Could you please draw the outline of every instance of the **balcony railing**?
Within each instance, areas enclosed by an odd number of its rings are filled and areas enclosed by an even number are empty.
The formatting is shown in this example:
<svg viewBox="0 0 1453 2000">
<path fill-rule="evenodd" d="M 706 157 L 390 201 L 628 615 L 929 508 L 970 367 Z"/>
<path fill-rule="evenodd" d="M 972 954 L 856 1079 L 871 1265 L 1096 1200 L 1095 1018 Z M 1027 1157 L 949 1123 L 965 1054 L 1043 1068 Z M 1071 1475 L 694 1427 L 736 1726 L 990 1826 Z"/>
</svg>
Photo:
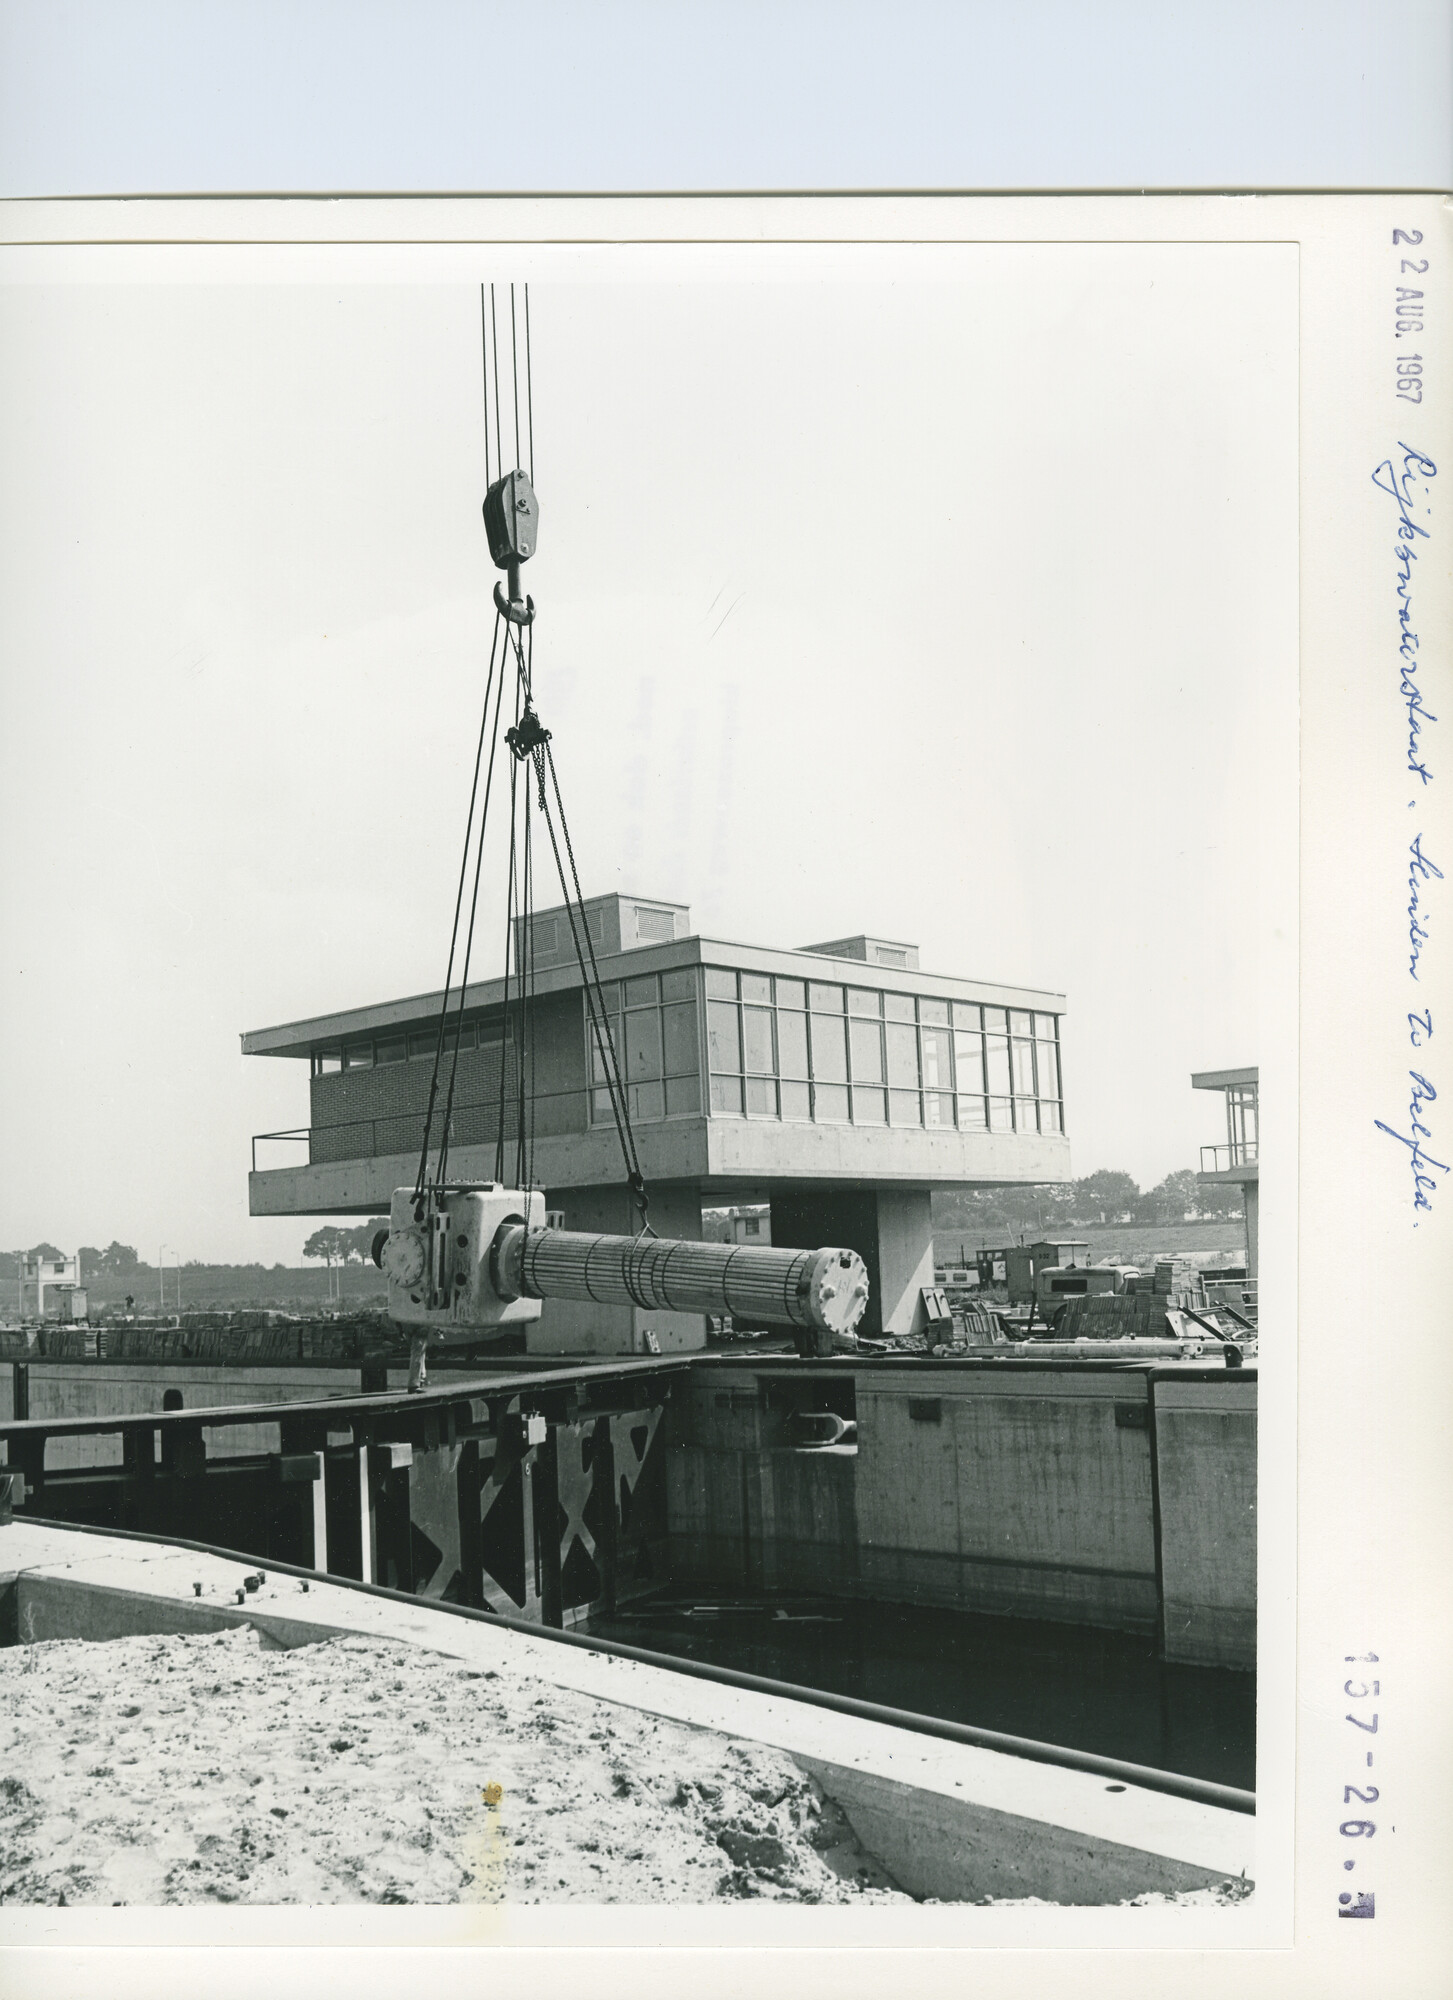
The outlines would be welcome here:
<svg viewBox="0 0 1453 2000">
<path fill-rule="evenodd" d="M 1201 1174 L 1216 1172 L 1258 1162 L 1257 1141 L 1239 1141 L 1227 1144 L 1201 1147 Z"/>
<path fill-rule="evenodd" d="M 267 1168 L 290 1167 L 308 1163 L 297 1157 L 295 1152 L 285 1158 L 275 1158 L 265 1161 L 263 1169 L 259 1168 L 258 1149 L 260 1145 L 269 1146 L 276 1143 L 295 1147 L 299 1144 L 307 1144 L 311 1138 L 308 1128 L 297 1128 L 290 1130 L 254 1135 L 252 1139 L 252 1169 L 254 1173 Z"/>
</svg>

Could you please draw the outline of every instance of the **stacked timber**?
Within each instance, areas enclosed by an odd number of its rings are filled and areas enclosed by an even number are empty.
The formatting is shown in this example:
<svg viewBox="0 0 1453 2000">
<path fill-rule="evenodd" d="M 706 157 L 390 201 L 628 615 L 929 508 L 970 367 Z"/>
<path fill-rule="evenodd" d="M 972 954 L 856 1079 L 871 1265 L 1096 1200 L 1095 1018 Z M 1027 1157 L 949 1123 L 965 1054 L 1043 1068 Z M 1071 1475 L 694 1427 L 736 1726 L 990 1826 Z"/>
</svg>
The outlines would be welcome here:
<svg viewBox="0 0 1453 2000">
<path fill-rule="evenodd" d="M 99 1327 L 44 1325 L 0 1330 L 0 1360 L 102 1360 L 117 1362 L 193 1362 L 218 1365 L 319 1362 L 345 1365 L 402 1355 L 406 1350 L 384 1313 L 369 1312 L 350 1317 L 310 1321 L 272 1309 L 243 1309 L 103 1322 Z"/>
<path fill-rule="evenodd" d="M 1164 1338 L 1168 1332 L 1166 1317 L 1168 1297 L 1151 1290 L 1139 1290 L 1121 1295 L 1109 1294 L 1070 1300 L 1065 1306 L 1054 1328 L 1059 1339 Z"/>
</svg>

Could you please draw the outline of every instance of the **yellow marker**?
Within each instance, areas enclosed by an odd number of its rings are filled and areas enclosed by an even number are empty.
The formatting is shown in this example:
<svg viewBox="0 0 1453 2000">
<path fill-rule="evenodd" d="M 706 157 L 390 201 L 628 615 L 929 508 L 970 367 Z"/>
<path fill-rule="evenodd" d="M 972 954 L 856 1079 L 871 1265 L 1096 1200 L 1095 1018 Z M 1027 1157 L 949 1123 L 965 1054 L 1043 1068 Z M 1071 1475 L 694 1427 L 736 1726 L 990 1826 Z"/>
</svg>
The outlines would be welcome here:
<svg viewBox="0 0 1453 2000">
<path fill-rule="evenodd" d="M 492 1782 L 484 1788 L 482 1795 L 483 1800 L 486 1805 L 492 1807 L 498 1806 L 503 1796 L 503 1788 L 498 1782 Z"/>
</svg>

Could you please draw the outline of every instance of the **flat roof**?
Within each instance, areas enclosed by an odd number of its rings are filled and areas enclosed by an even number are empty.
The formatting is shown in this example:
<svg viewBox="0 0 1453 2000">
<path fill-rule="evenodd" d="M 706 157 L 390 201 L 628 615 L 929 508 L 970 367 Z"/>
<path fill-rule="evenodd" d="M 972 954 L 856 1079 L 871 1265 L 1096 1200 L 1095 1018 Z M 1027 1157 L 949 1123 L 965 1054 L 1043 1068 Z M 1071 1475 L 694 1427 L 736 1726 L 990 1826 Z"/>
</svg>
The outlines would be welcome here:
<svg viewBox="0 0 1453 2000">
<path fill-rule="evenodd" d="M 1258 1083 L 1258 1066 L 1251 1066 L 1209 1072 L 1193 1073 L 1191 1077 L 1191 1087 L 1206 1090 L 1215 1090 Z"/>
<path fill-rule="evenodd" d="M 1063 993 L 973 980 L 797 950 L 757 947 L 692 935 L 669 943 L 645 945 L 597 958 L 601 979 L 606 982 L 689 965 L 706 964 L 831 983 L 1061 1014 L 1067 1012 Z M 242 1033 L 242 1054 L 298 1057 L 350 1037 L 431 1024 L 437 1017 L 444 998 L 442 989 Z M 579 966 L 572 964 L 536 971 L 535 992 L 542 996 L 580 988 Z M 501 1006 L 507 995 L 503 977 L 470 984 L 465 993 L 466 1010 Z"/>
</svg>

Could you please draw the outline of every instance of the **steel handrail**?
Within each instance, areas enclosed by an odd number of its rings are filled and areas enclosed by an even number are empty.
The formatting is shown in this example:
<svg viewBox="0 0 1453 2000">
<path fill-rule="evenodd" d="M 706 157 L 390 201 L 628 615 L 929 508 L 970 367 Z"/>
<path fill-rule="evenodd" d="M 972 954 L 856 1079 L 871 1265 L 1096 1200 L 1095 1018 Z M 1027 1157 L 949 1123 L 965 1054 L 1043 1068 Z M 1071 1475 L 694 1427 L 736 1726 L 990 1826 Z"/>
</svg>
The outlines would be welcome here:
<svg viewBox="0 0 1453 2000">
<path fill-rule="evenodd" d="M 311 1136 L 311 1128 L 294 1128 L 287 1130 L 252 1135 L 252 1171 L 257 1173 L 256 1148 L 259 1141 L 273 1140 L 286 1141 L 309 1141 Z"/>
</svg>

